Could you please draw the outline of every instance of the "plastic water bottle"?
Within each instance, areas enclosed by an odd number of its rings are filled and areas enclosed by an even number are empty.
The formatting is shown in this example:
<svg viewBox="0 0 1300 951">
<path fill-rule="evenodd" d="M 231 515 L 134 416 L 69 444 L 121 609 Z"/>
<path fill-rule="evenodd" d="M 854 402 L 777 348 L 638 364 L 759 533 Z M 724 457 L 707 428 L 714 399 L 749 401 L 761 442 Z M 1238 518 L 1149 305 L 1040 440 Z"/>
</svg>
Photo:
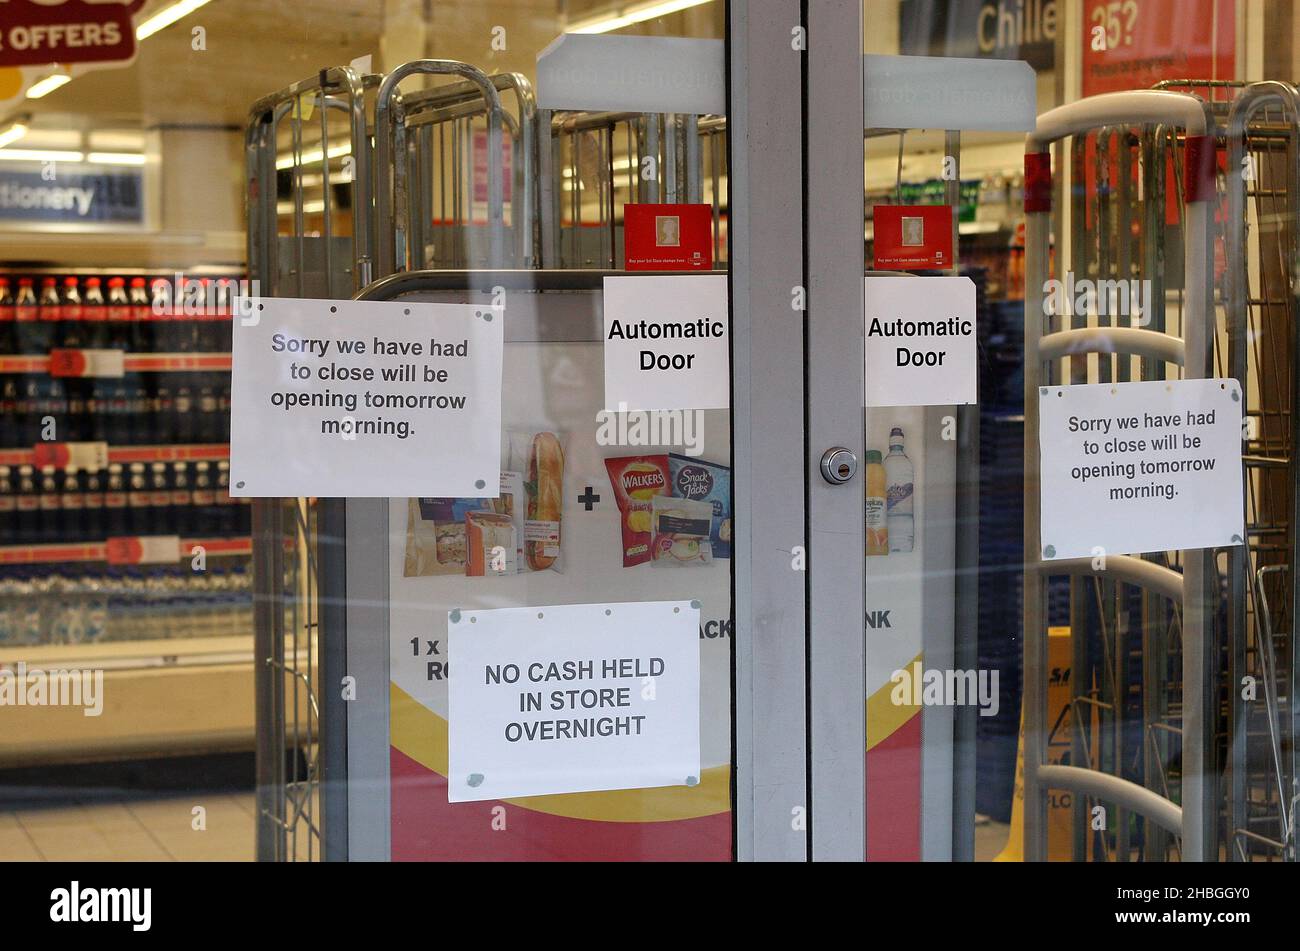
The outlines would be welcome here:
<svg viewBox="0 0 1300 951">
<path fill-rule="evenodd" d="M 888 537 L 890 552 L 912 552 L 914 547 L 914 521 L 913 504 L 914 482 L 914 465 L 904 452 L 904 434 L 902 428 L 894 427 L 891 431 L 889 441 L 889 452 L 884 461 L 886 480 Z"/>
</svg>

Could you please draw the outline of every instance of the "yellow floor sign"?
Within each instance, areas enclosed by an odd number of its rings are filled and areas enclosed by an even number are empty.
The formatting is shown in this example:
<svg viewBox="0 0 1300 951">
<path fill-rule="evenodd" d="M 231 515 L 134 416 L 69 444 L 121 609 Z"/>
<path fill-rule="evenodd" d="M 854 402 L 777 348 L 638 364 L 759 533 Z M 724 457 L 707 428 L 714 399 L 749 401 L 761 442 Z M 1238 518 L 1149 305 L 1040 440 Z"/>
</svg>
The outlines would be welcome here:
<svg viewBox="0 0 1300 951">
<path fill-rule="evenodd" d="M 1048 632 L 1048 663 L 1051 673 L 1047 695 L 1048 720 L 1052 725 L 1048 743 L 1047 761 L 1055 765 L 1069 758 L 1071 725 L 1070 708 L 1071 643 L 1069 627 L 1051 627 Z M 1072 792 L 1065 790 L 1052 790 L 1049 797 L 1047 828 L 1049 861 L 1072 861 L 1071 820 Z M 1024 730 L 1023 703 L 1018 745 L 1009 838 L 1005 847 L 994 860 L 998 862 L 1019 862 L 1024 860 Z"/>
</svg>

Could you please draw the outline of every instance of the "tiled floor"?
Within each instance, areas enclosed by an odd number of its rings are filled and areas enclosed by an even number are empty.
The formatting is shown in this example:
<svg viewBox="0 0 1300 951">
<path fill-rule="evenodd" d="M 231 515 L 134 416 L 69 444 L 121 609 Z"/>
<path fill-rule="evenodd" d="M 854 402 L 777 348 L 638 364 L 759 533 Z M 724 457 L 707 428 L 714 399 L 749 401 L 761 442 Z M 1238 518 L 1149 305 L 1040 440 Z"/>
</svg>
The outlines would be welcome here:
<svg viewBox="0 0 1300 951">
<path fill-rule="evenodd" d="M 255 814 L 253 793 L 219 793 L 145 799 L 96 800 L 49 808 L 27 808 L 0 811 L 0 861 L 251 861 L 254 857 Z M 195 829 L 195 807 L 203 807 L 203 829 Z"/>
</svg>

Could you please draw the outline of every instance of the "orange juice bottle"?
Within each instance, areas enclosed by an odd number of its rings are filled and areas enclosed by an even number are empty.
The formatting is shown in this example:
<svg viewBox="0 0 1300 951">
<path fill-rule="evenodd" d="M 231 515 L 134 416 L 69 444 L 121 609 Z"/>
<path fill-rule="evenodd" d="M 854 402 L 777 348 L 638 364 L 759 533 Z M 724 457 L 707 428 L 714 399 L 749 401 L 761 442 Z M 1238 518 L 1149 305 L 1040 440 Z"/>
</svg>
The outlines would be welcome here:
<svg viewBox="0 0 1300 951">
<path fill-rule="evenodd" d="M 887 518 L 887 477 L 883 466 L 881 453 L 877 450 L 868 450 L 865 454 L 865 494 L 864 503 L 866 538 L 865 543 L 865 555 L 870 556 L 887 556 L 889 552 Z"/>
</svg>

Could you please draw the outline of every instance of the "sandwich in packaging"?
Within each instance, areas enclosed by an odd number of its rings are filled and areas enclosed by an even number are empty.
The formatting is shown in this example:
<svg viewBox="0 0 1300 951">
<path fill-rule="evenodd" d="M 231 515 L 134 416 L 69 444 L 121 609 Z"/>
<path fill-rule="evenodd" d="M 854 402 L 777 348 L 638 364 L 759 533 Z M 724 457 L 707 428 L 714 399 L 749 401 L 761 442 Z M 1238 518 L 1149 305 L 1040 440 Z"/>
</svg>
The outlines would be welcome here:
<svg viewBox="0 0 1300 951">
<path fill-rule="evenodd" d="M 522 487 L 524 499 L 521 570 L 561 570 L 564 451 L 560 436 L 553 432 L 544 431 L 532 433 L 508 433 L 508 448 L 509 470 L 523 473 Z"/>
<path fill-rule="evenodd" d="M 517 572 L 517 541 L 515 527 L 509 515 L 483 511 L 467 513 L 465 528 L 465 535 L 468 558 L 466 574 L 473 577 L 493 576 L 498 577 L 513 575 Z"/>
<path fill-rule="evenodd" d="M 652 500 L 652 558 L 655 566 L 691 566 L 709 564 L 712 557 L 710 535 L 714 509 L 708 501 L 684 499 L 659 495 Z"/>
</svg>

